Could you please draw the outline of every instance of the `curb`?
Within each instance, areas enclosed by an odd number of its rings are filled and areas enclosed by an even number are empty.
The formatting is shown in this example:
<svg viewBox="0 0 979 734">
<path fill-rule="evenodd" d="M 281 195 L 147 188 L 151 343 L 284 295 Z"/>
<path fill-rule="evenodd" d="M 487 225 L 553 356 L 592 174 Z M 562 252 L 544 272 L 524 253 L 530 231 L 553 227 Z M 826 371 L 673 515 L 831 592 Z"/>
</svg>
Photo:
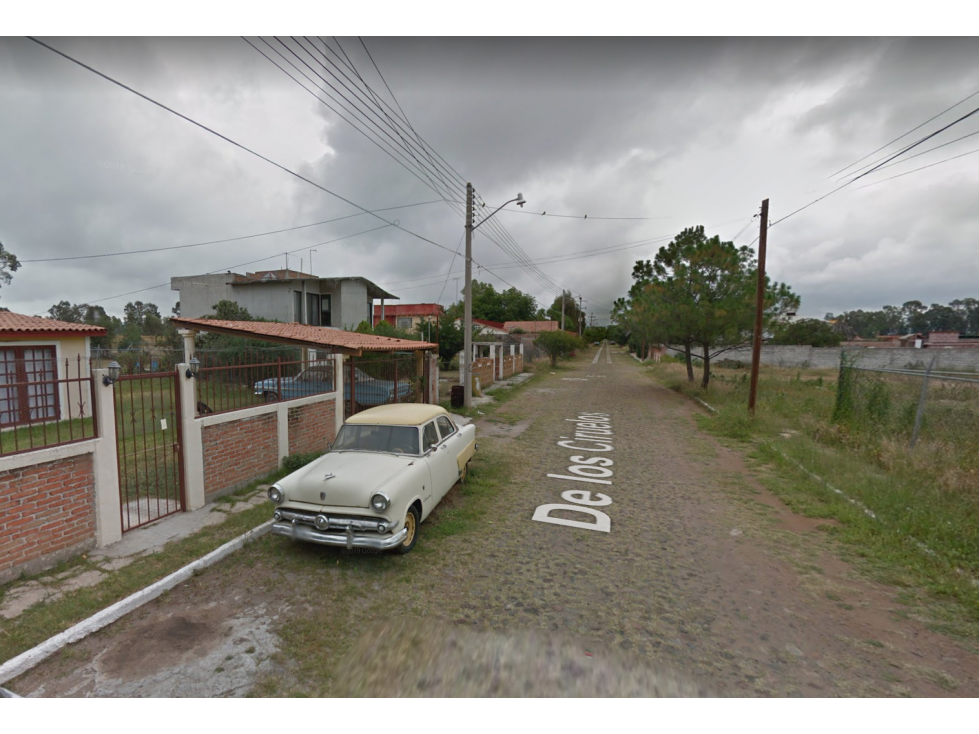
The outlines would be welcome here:
<svg viewBox="0 0 979 734">
<path fill-rule="evenodd" d="M 21 675 L 69 644 L 80 640 L 101 629 L 192 577 L 196 572 L 204 569 L 223 559 L 249 542 L 267 534 L 274 521 L 270 520 L 228 542 L 204 556 L 145 588 L 114 604 L 0 665 L 0 685 Z"/>
</svg>

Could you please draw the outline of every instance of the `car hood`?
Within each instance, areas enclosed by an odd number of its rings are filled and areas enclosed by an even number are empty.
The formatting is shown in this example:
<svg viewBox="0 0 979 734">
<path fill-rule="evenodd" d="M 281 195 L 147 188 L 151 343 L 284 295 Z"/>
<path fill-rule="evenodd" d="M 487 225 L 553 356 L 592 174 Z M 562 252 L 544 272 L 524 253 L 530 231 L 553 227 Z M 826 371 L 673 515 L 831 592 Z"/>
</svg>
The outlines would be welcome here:
<svg viewBox="0 0 979 734">
<path fill-rule="evenodd" d="M 350 451 L 339 451 L 329 453 L 278 482 L 285 494 L 286 503 L 293 501 L 336 506 L 368 508 L 371 494 L 406 469 L 420 457 L 370 452 Z M 327 480 L 326 475 L 334 475 Z"/>
</svg>

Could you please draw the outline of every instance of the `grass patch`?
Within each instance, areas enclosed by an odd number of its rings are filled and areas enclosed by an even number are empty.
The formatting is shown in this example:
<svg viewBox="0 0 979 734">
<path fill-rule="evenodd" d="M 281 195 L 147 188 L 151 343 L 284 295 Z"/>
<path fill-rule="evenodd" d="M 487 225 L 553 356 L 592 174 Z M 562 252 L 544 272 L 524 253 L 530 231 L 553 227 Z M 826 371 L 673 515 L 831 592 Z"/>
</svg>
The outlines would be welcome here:
<svg viewBox="0 0 979 734">
<path fill-rule="evenodd" d="M 763 367 L 760 375 L 756 418 L 747 415 L 748 370 L 719 367 L 707 392 L 687 382 L 683 364 L 663 363 L 645 366 L 647 373 L 673 390 L 706 402 L 718 412 L 697 415 L 698 425 L 708 432 L 741 446 L 762 468 L 760 479 L 794 511 L 809 517 L 837 519 L 841 525 L 828 530 L 842 542 L 847 560 L 858 562 L 878 580 L 894 586 L 927 590 L 929 611 L 938 613 L 936 602 L 960 604 L 958 615 L 946 609 L 940 613 L 959 621 L 949 626 L 970 637 L 979 637 L 979 539 L 979 475 L 974 474 L 977 464 L 963 473 L 963 457 L 970 461 L 979 439 L 979 431 L 967 430 L 968 417 L 957 403 L 955 420 L 946 419 L 953 430 L 934 425 L 923 431 L 915 451 L 907 451 L 907 441 L 907 385 L 856 375 L 857 387 L 843 385 L 854 395 L 852 413 L 864 418 L 834 422 L 839 370 L 804 370 Z M 931 390 L 928 409 L 938 416 L 946 415 L 936 401 L 948 391 Z"/>
<path fill-rule="evenodd" d="M 110 573 L 98 584 L 71 592 L 55 601 L 35 605 L 14 619 L 0 621 L 0 661 L 5 661 L 29 649 L 120 600 L 207 554 L 221 545 L 268 520 L 270 516 L 270 506 L 261 505 L 230 516 L 222 523 L 207 527 L 192 536 L 167 544 L 162 551 L 136 560 L 126 567 Z M 283 471 L 278 471 L 239 490 L 242 494 L 252 491 L 260 484 L 272 482 L 285 475 Z M 81 564 L 92 564 L 84 557 L 79 557 L 44 573 L 43 576 L 51 576 L 64 566 L 66 570 Z M 3 593 L 20 581 L 14 581 L 1 588 Z"/>
<path fill-rule="evenodd" d="M 40 422 L 34 425 L 21 427 L 0 432 L 0 455 L 58 445 L 62 443 L 90 439 L 94 438 L 95 431 L 92 417 L 57 421 Z"/>
</svg>

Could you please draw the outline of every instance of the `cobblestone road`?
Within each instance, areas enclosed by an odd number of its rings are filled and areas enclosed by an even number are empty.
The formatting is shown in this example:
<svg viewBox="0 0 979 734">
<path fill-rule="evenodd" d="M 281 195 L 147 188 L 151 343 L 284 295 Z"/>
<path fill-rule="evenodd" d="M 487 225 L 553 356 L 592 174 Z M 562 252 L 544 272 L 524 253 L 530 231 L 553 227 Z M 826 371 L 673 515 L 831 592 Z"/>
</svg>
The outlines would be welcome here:
<svg viewBox="0 0 979 734">
<path fill-rule="evenodd" d="M 757 483 L 738 455 L 697 430 L 693 417 L 699 407 L 652 382 L 630 355 L 613 349 L 611 363 L 585 354 L 571 368 L 545 374 L 479 426 L 481 447 L 507 452 L 517 463 L 512 477 L 477 530 L 440 539 L 437 553 L 409 555 L 416 583 L 403 585 L 401 562 L 363 566 L 354 597 L 326 593 L 338 582 L 339 551 L 317 548 L 299 550 L 277 538 L 266 538 L 137 614 L 128 626 L 136 634 L 151 634 L 153 620 L 181 613 L 193 618 L 195 605 L 226 606 L 229 619 L 239 619 L 259 608 L 276 615 L 269 631 L 293 619 L 287 635 L 314 635 L 316 625 L 338 624 L 341 631 L 318 641 L 324 661 L 347 655 L 322 686 L 310 684 L 285 661 L 254 664 L 265 678 L 257 693 L 404 695 L 650 695 L 662 691 L 749 696 L 979 695 L 979 659 L 974 652 L 901 613 L 895 590 L 865 580 L 839 559 L 830 536 L 818 529 L 819 522 L 792 515 Z M 610 486 L 547 478 L 547 474 L 567 474 L 571 456 L 584 453 L 558 445 L 575 428 L 567 420 L 588 412 L 610 415 L 613 451 L 592 454 L 612 458 Z M 61 689 L 111 695 L 113 689 L 80 685 L 77 677 L 111 646 L 124 644 L 125 632 L 106 631 L 78 645 L 77 662 L 51 661 L 22 679 L 20 692 L 59 693 L 53 678 L 75 679 Z M 601 491 L 613 502 L 600 508 L 612 520 L 609 533 L 531 521 L 537 506 L 559 502 L 566 489 Z M 386 626 L 407 626 L 423 637 L 402 650 L 383 648 Z M 318 568 L 283 571 L 285 553 L 324 559 Z M 663 683 L 664 668 L 691 683 Z"/>
</svg>

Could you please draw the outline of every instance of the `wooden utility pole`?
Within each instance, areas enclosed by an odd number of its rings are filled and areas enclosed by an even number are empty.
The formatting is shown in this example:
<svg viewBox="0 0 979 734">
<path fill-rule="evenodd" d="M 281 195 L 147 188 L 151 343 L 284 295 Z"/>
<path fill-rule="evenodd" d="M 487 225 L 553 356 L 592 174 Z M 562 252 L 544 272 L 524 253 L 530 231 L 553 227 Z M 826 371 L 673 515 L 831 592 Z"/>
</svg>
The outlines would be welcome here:
<svg viewBox="0 0 979 734">
<path fill-rule="evenodd" d="M 564 314 L 565 306 L 565 292 L 566 291 L 562 290 L 561 315 L 561 330 L 563 331 L 565 327 L 565 312 Z"/>
<path fill-rule="evenodd" d="M 767 240 L 768 217 L 769 199 L 764 199 L 761 206 L 761 215 L 758 258 L 758 278 L 756 294 L 756 309 L 754 331 L 752 347 L 752 361 L 748 409 L 750 415 L 754 418 L 757 393 L 757 389 L 761 352 L 764 303 L 766 280 L 765 268 Z"/>
<path fill-rule="evenodd" d="M 583 310 L 582 312 L 583 304 L 583 297 L 579 294 L 579 310 L 577 315 L 578 325 L 578 335 L 580 338 L 582 334 L 583 320 Z"/>
</svg>

